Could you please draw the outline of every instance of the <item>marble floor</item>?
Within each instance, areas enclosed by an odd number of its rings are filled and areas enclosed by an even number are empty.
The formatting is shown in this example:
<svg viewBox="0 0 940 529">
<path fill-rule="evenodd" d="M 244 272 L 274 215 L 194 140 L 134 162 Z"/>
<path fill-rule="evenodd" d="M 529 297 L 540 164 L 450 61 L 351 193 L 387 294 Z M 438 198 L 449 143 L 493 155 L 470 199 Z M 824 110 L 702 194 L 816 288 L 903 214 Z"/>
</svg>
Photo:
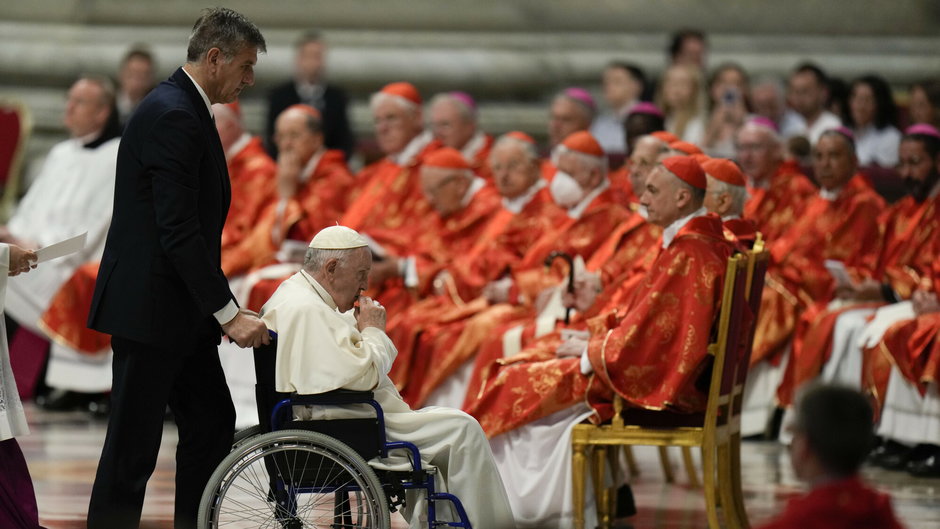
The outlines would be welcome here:
<svg viewBox="0 0 940 529">
<path fill-rule="evenodd" d="M 91 419 L 81 413 L 54 413 L 41 410 L 29 404 L 27 410 L 33 434 L 18 439 L 27 458 L 36 489 L 42 524 L 49 529 L 76 529 L 84 527 L 87 504 L 106 427 L 105 421 Z M 704 500 L 700 490 L 689 487 L 679 464 L 679 452 L 673 453 L 672 462 L 677 468 L 677 485 L 665 484 L 655 449 L 642 447 L 635 451 L 641 473 L 632 483 L 639 514 L 625 521 L 635 528 L 686 529 L 706 529 Z M 748 442 L 741 447 L 745 501 L 752 524 L 760 522 L 782 509 L 788 499 L 802 492 L 790 468 L 787 452 L 776 443 Z M 867 479 L 893 496 L 896 511 L 909 529 L 940 528 L 940 479 L 915 479 L 903 473 L 866 468 L 864 472 Z M 156 471 L 149 484 L 141 527 L 149 529 L 172 528 L 173 476 L 173 461 L 176 439 L 175 427 L 168 422 Z M 408 525 L 399 517 L 393 517 L 394 528 L 404 528 Z"/>
</svg>

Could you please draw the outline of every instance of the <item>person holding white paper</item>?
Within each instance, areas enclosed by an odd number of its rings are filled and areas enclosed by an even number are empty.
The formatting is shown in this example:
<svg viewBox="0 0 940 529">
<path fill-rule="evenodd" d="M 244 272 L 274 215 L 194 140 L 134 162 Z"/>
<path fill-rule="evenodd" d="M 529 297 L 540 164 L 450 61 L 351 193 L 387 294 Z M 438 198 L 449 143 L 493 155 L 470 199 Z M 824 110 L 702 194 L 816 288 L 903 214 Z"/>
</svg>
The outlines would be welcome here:
<svg viewBox="0 0 940 529">
<path fill-rule="evenodd" d="M 10 364 L 9 353 L 5 338 L 5 325 L 0 319 L 0 527 L 7 529 L 40 529 L 36 500 L 27 465 L 15 437 L 28 434 L 29 430 Z M 37 258 L 36 253 L 10 244 L 0 244 L 0 307 L 5 296 L 8 276 L 15 276 L 28 271 L 35 266 Z"/>
</svg>

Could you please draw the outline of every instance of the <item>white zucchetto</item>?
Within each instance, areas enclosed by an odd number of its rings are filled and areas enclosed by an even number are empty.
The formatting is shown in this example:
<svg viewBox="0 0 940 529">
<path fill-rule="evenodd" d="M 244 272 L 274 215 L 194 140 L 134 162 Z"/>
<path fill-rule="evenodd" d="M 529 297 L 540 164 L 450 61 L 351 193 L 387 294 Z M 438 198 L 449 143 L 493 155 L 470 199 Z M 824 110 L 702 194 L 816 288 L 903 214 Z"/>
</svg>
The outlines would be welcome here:
<svg viewBox="0 0 940 529">
<path fill-rule="evenodd" d="M 309 248 L 332 250 L 353 249 L 367 246 L 368 244 L 365 238 L 360 235 L 357 231 L 344 226 L 337 225 L 325 228 L 316 234 L 309 244 Z"/>
</svg>

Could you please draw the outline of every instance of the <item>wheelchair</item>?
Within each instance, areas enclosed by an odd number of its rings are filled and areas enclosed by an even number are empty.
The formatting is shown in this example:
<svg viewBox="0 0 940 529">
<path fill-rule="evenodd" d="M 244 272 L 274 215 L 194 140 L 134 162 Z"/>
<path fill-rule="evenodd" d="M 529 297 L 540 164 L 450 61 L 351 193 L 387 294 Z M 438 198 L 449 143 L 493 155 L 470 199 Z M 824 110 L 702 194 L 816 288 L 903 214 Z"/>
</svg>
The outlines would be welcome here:
<svg viewBox="0 0 940 529">
<path fill-rule="evenodd" d="M 429 527 L 472 527 L 457 496 L 435 490 L 436 469 L 422 464 L 419 450 L 413 443 L 386 440 L 383 411 L 370 392 L 340 390 L 314 395 L 281 394 L 274 390 L 276 336 L 273 332 L 271 344 L 254 349 L 254 364 L 256 376 L 256 401 L 259 413 L 259 424 L 236 433 L 232 452 L 222 461 L 208 481 L 199 507 L 198 528 L 261 528 L 284 529 L 318 528 L 345 529 L 349 528 L 390 529 L 390 513 L 405 507 L 405 490 L 423 489 L 427 496 L 427 518 Z M 302 421 L 293 419 L 292 406 L 333 406 L 350 404 L 371 406 L 375 416 L 363 418 Z M 410 461 L 411 469 L 402 471 L 375 470 L 366 461 L 387 455 L 391 450 L 403 450 Z M 460 521 L 454 522 L 437 521 L 437 502 L 449 502 Z"/>
</svg>

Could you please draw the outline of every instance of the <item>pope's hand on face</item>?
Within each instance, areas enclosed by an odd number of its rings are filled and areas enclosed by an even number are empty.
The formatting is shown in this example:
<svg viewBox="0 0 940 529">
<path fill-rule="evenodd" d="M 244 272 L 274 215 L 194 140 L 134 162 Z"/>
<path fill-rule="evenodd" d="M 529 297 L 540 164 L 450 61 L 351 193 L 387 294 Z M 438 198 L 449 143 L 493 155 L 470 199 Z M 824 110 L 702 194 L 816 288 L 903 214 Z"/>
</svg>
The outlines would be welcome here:
<svg viewBox="0 0 940 529">
<path fill-rule="evenodd" d="M 356 311 L 357 326 L 360 332 L 369 327 L 374 327 L 384 332 L 386 327 L 386 312 L 379 302 L 364 296 L 360 296 L 358 307 Z"/>
</svg>

